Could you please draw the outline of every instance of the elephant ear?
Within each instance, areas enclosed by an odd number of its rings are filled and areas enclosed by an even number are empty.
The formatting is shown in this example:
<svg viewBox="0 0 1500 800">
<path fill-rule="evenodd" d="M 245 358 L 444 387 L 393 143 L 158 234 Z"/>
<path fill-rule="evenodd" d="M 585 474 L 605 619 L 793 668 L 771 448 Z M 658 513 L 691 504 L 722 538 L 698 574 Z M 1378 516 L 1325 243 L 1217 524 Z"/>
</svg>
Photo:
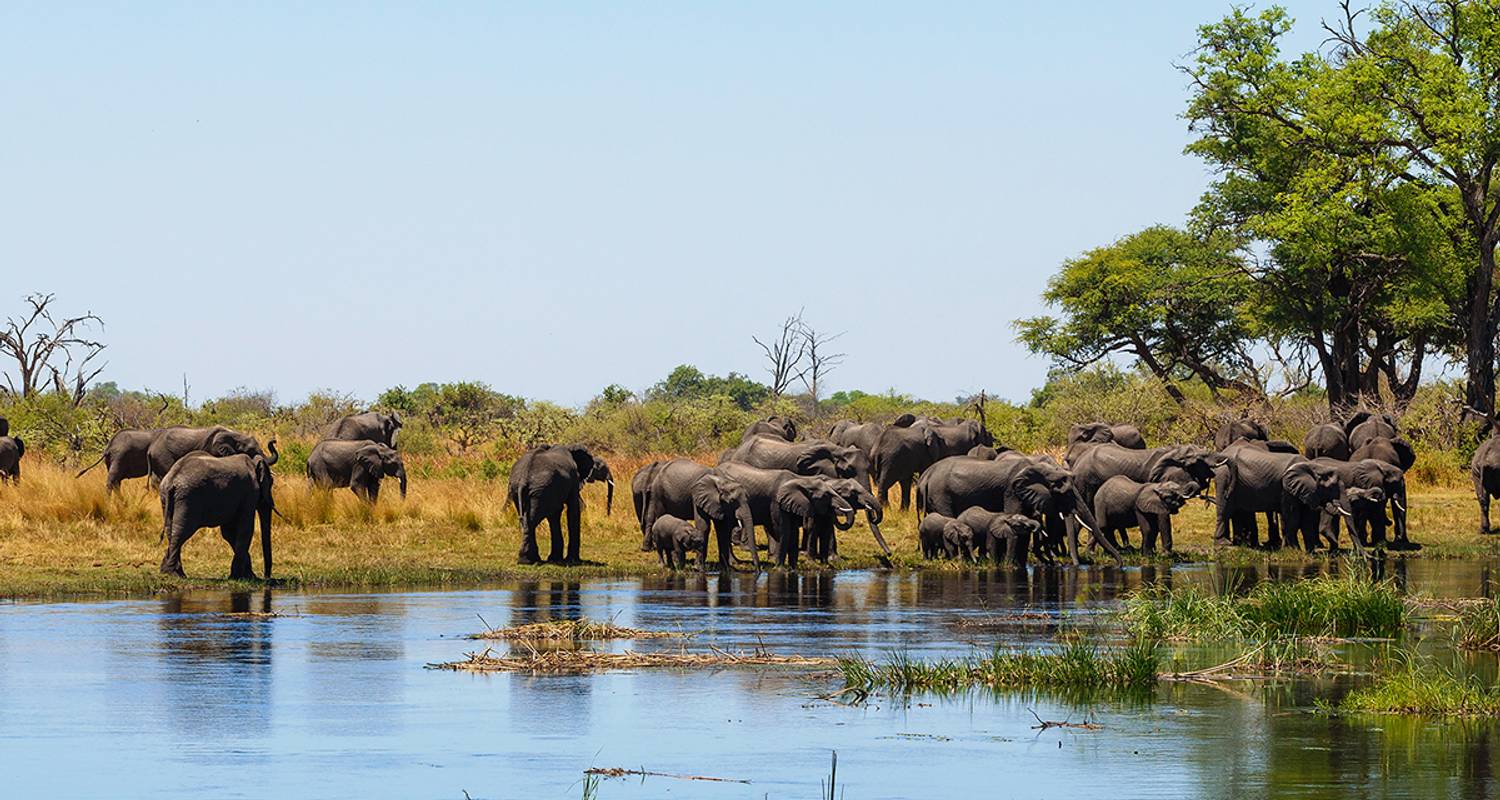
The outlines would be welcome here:
<svg viewBox="0 0 1500 800">
<path fill-rule="evenodd" d="M 578 468 L 580 479 L 585 481 L 590 479 L 594 473 L 597 460 L 584 444 L 573 444 L 566 446 Z"/>
<path fill-rule="evenodd" d="M 8 436 L 10 427 L 8 420 L 4 417 L 0 417 L 0 436 Z"/>
<path fill-rule="evenodd" d="M 1373 416 L 1369 411 L 1362 410 L 1356 412 L 1345 421 L 1343 426 L 1346 436 L 1352 434 L 1355 428 Z"/>
<path fill-rule="evenodd" d="M 692 488 L 693 505 L 709 518 L 722 519 L 724 514 L 720 481 L 713 476 L 705 476 L 697 481 Z"/>
<path fill-rule="evenodd" d="M 220 426 L 216 426 L 208 432 L 203 445 L 200 449 L 214 456 L 224 456 L 233 454 L 220 444 L 228 430 Z"/>
<path fill-rule="evenodd" d="M 1318 471 L 1311 462 L 1293 463 L 1287 470 L 1282 479 L 1283 490 L 1305 505 L 1318 508 L 1321 504 L 1318 499 Z"/>
<path fill-rule="evenodd" d="M 942 533 L 944 541 L 955 543 L 972 542 L 974 538 L 974 532 L 969 526 L 962 522 L 957 520 L 951 520 L 944 525 Z"/>
<path fill-rule="evenodd" d="M 907 428 L 912 426 L 916 421 L 915 415 L 908 413 L 904 413 L 899 416 L 891 423 L 891 427 L 898 428 Z"/>
<path fill-rule="evenodd" d="M 376 444 L 371 444 L 360 448 L 356 453 L 355 459 L 358 464 L 370 473 L 377 474 L 383 470 L 385 459 L 383 452 L 383 446 Z"/>
<path fill-rule="evenodd" d="M 795 471 L 804 474 L 812 469 L 814 465 L 821 461 L 826 461 L 837 464 L 838 461 L 830 448 L 824 444 L 804 448 L 798 459 Z"/>
<path fill-rule="evenodd" d="M 1398 465 L 1403 472 L 1408 471 L 1414 464 L 1416 459 L 1416 455 L 1412 446 L 1405 440 L 1401 438 L 1396 438 L 1391 440 L 1391 445 L 1396 452 L 1399 463 Z"/>
<path fill-rule="evenodd" d="M 810 517 L 813 513 L 812 501 L 805 485 L 800 482 L 787 481 L 778 490 L 776 497 L 777 504 L 785 512 L 803 517 Z"/>
<path fill-rule="evenodd" d="M 1148 477 L 1149 482 L 1159 482 L 1165 479 L 1166 474 L 1169 470 L 1174 468 L 1187 471 L 1189 466 L 1188 460 L 1193 456 L 1193 447 L 1185 445 L 1178 445 L 1165 450 L 1157 459 Z"/>
<path fill-rule="evenodd" d="M 1149 514 L 1157 515 L 1170 514 L 1171 511 L 1163 497 L 1163 484 L 1156 483 L 1144 487 L 1137 496 L 1136 503 L 1137 510 Z"/>
</svg>

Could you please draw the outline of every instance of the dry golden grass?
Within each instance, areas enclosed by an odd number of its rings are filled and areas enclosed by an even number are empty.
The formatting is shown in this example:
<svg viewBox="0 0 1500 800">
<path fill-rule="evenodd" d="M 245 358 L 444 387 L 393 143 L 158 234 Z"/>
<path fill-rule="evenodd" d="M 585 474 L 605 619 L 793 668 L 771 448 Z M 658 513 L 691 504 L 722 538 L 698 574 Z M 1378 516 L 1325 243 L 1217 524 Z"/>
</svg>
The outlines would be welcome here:
<svg viewBox="0 0 1500 800">
<path fill-rule="evenodd" d="M 686 633 L 642 630 L 617 625 L 611 621 L 599 622 L 585 618 L 534 623 L 506 628 L 492 629 L 467 637 L 472 639 L 495 640 L 516 640 L 562 642 L 603 641 L 601 640 L 683 638 L 691 635 Z"/>
<path fill-rule="evenodd" d="M 661 570 L 655 555 L 639 550 L 640 535 L 628 491 L 633 472 L 651 459 L 612 459 L 617 481 L 614 515 L 604 516 L 605 488 L 593 483 L 586 487 L 581 567 L 521 566 L 516 563 L 519 535 L 515 514 L 506 504 L 504 480 L 414 478 L 404 502 L 389 484 L 375 508 L 363 505 L 347 490 L 328 492 L 311 489 L 301 476 L 280 476 L 275 490 L 281 516 L 273 522 L 276 578 L 306 586 L 373 587 L 474 586 L 514 576 L 599 576 L 651 573 Z M 185 580 L 159 575 L 161 512 L 158 498 L 141 480 L 129 481 L 117 496 L 106 495 L 100 470 L 75 479 L 72 471 L 29 457 L 21 486 L 0 485 L 0 597 L 78 594 L 137 594 L 193 586 L 221 586 L 228 571 L 229 550 L 214 530 L 200 531 L 184 549 Z M 1470 491 L 1453 488 L 1431 488 L 1412 492 L 1411 538 L 1425 546 L 1417 557 L 1480 557 L 1500 555 L 1500 537 L 1477 536 L 1477 507 Z M 1194 502 L 1175 521 L 1178 560 L 1295 561 L 1309 557 L 1290 550 L 1272 554 L 1236 549 L 1218 552 L 1212 547 L 1213 508 Z M 881 529 L 896 554 L 895 568 L 966 569 L 952 562 L 923 562 L 918 556 L 915 515 L 891 509 Z M 840 568 L 878 566 L 878 550 L 863 523 L 840 537 Z M 539 542 L 544 554 L 551 549 L 544 524 Z M 807 562 L 804 569 L 824 568 Z"/>
</svg>

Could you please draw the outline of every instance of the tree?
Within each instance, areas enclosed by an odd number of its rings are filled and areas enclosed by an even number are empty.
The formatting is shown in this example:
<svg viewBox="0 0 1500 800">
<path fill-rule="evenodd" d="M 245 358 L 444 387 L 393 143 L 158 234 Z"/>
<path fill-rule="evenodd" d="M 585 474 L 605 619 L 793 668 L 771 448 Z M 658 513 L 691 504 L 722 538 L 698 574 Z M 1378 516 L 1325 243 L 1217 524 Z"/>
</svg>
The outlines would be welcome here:
<svg viewBox="0 0 1500 800">
<path fill-rule="evenodd" d="M 1361 282 L 1351 277 L 1388 267 L 1433 269 L 1432 233 L 1441 233 L 1452 255 L 1462 258 L 1463 293 L 1450 296 L 1451 330 L 1461 332 L 1468 402 L 1492 412 L 1495 392 L 1495 340 L 1500 311 L 1495 294 L 1495 249 L 1500 240 L 1500 197 L 1491 189 L 1495 168 L 1500 162 L 1500 101 L 1500 4 L 1490 0 L 1443 0 L 1439 2 L 1384 2 L 1369 12 L 1352 10 L 1347 0 L 1340 4 L 1342 19 L 1323 25 L 1329 36 L 1326 53 L 1307 53 L 1292 61 L 1281 58 L 1278 42 L 1292 25 L 1285 12 L 1277 7 L 1253 17 L 1240 10 L 1200 31 L 1200 48 L 1186 72 L 1196 85 L 1189 118 L 1208 125 L 1221 146 L 1295 157 L 1292 176 L 1310 168 L 1330 170 L 1354 189 L 1348 206 L 1375 224 L 1356 231 L 1339 231 L 1329 240 L 1355 246 L 1363 239 L 1384 245 L 1373 251 L 1339 247 L 1333 268 L 1350 278 L 1346 308 L 1332 310 L 1345 329 L 1333 338 L 1341 353 L 1329 352 L 1337 384 L 1359 383 L 1355 358 L 1348 355 L 1358 340 L 1377 342 L 1369 355 L 1377 370 L 1395 378 L 1390 340 L 1404 338 L 1418 378 L 1421 351 L 1429 345 L 1418 331 L 1378 330 L 1370 336 L 1353 333 L 1360 316 L 1372 306 L 1357 295 L 1360 285 L 1392 284 L 1383 276 Z M 1391 200 L 1403 211 L 1386 221 L 1381 210 Z M 1368 12 L 1369 31 L 1359 32 L 1358 20 Z M 1416 234 L 1422 241 L 1401 240 Z"/>
<path fill-rule="evenodd" d="M 5 370 L 6 390 L 23 398 L 30 398 L 50 384 L 53 390 L 69 397 L 75 407 L 83 402 L 90 382 L 101 373 L 105 366 L 93 364 L 105 348 L 105 344 L 87 337 L 88 330 L 95 326 L 103 328 L 103 320 L 90 311 L 78 316 L 58 318 L 51 313 L 55 295 L 36 293 L 25 298 L 31 310 L 18 317 L 7 317 L 5 329 L 0 331 L 0 353 L 16 363 L 16 376 Z"/>
<path fill-rule="evenodd" d="M 762 349 L 767 364 L 766 369 L 771 378 L 769 388 L 772 398 L 779 398 L 792 383 L 800 377 L 807 351 L 808 342 L 804 334 L 801 309 L 797 314 L 790 316 L 783 321 L 777 334 L 770 338 L 769 344 L 752 335 L 752 340 Z"/>
<path fill-rule="evenodd" d="M 1232 240 L 1217 235 L 1202 239 L 1171 227 L 1156 225 L 1066 262 L 1060 272 L 1050 280 L 1043 299 L 1062 312 L 1061 318 L 1048 316 L 1017 320 L 1018 339 L 1033 352 L 1051 357 L 1057 365 L 1077 370 L 1117 353 L 1130 355 L 1163 382 L 1173 399 L 1184 404 L 1187 399 L 1175 382 L 1188 377 L 1198 377 L 1216 393 L 1226 390 L 1253 393 L 1259 390 L 1246 379 L 1256 371 L 1248 351 L 1253 337 L 1247 319 L 1247 305 L 1253 291 Z"/>
<path fill-rule="evenodd" d="M 647 400 L 683 401 L 704 399 L 716 395 L 727 396 L 742 410 L 750 410 L 765 400 L 770 394 L 769 388 L 736 372 L 731 372 L 726 376 L 707 375 L 693 365 L 679 365 L 662 381 L 650 388 L 645 395 Z"/>
<path fill-rule="evenodd" d="M 820 387 L 827 375 L 843 363 L 847 354 L 840 352 L 830 352 L 830 345 L 844 334 L 833 334 L 819 333 L 812 325 L 800 320 L 799 313 L 800 333 L 805 345 L 806 367 L 798 374 L 808 392 L 814 412 L 819 407 Z"/>
</svg>

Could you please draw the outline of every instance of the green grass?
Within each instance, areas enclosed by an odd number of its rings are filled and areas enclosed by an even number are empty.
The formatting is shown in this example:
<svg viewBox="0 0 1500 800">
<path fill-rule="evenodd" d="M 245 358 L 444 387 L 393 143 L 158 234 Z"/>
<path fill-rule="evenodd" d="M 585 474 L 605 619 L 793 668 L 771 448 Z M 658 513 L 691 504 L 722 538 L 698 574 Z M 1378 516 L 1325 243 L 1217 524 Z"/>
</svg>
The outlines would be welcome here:
<svg viewBox="0 0 1500 800">
<path fill-rule="evenodd" d="M 1349 712 L 1411 715 L 1442 717 L 1500 717 L 1500 687 L 1485 683 L 1474 676 L 1466 676 L 1408 654 L 1400 658 L 1399 668 L 1381 675 L 1369 686 L 1351 691 L 1338 706 L 1338 710 Z"/>
<path fill-rule="evenodd" d="M 1087 639 L 1077 638 L 1067 641 L 1056 651 L 995 651 L 987 656 L 921 662 L 900 651 L 879 662 L 854 656 L 839 659 L 839 669 L 846 689 L 863 695 L 881 689 L 902 693 L 920 691 L 947 693 L 979 688 L 995 691 L 1034 690 L 1069 692 L 1088 692 L 1102 690 L 1135 691 L 1150 689 L 1157 681 L 1161 658 L 1158 642 L 1137 640 L 1124 647 L 1105 649 Z"/>
<path fill-rule="evenodd" d="M 1261 583 L 1244 597 L 1213 595 L 1197 587 L 1170 588 L 1152 585 L 1125 597 L 1123 614 L 1128 630 L 1139 637 L 1202 640 L 1237 638 L 1252 641 L 1265 641 L 1287 636 L 1338 637 L 1395 637 L 1406 625 L 1409 610 L 1392 583 L 1372 580 L 1356 573 L 1337 577 L 1321 577 L 1298 581 Z"/>
<path fill-rule="evenodd" d="M 1483 650 L 1500 650 L 1500 600 L 1486 599 L 1481 601 L 1463 604 L 1460 609 L 1458 617 L 1455 623 L 1455 640 L 1461 649 L 1474 651 Z"/>
</svg>

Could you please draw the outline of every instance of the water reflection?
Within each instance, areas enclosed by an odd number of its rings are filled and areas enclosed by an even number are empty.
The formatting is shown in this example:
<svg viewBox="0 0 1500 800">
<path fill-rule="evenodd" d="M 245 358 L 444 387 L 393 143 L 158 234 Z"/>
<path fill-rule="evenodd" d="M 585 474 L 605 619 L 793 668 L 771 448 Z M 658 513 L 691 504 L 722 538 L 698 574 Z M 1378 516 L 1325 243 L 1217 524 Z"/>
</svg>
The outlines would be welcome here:
<svg viewBox="0 0 1500 800">
<path fill-rule="evenodd" d="M 271 591 L 259 592 L 191 592 L 167 596 L 158 601 L 156 645 L 162 678 L 152 683 L 160 692 L 159 703 L 173 717 L 177 730 L 193 734 L 233 729 L 253 734 L 266 732 L 270 724 L 272 679 L 272 620 L 264 615 L 271 612 Z"/>
</svg>

